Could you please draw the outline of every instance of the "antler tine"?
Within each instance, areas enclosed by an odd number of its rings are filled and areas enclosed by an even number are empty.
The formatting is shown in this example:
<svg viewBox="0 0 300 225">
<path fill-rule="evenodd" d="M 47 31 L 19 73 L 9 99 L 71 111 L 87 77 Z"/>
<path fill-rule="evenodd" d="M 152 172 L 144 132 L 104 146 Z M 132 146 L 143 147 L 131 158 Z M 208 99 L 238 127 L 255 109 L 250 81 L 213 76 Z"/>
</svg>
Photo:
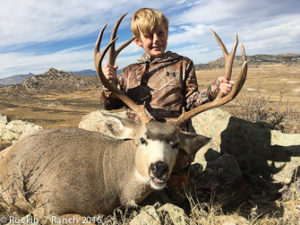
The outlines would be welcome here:
<svg viewBox="0 0 300 225">
<path fill-rule="evenodd" d="M 187 112 L 183 111 L 181 115 L 175 120 L 174 119 L 175 124 L 179 125 L 200 113 L 213 108 L 221 106 L 227 103 L 235 98 L 238 94 L 242 88 L 246 79 L 248 66 L 246 59 L 245 49 L 243 45 L 243 43 L 241 47 L 242 49 L 242 57 L 244 62 L 243 63 L 242 68 L 240 74 L 235 83 L 232 90 L 231 91 L 228 95 L 222 98 L 217 98 L 213 101 L 199 106 Z M 220 47 L 225 51 L 223 52 L 227 52 L 226 48 Z M 233 51 L 235 51 L 236 47 L 234 45 Z M 223 43 L 219 45 L 224 47 Z"/>
<path fill-rule="evenodd" d="M 104 87 L 105 87 L 110 91 L 130 108 L 137 113 L 137 114 L 140 118 L 141 122 L 146 123 L 150 121 L 150 116 L 149 118 L 145 112 L 145 110 L 144 105 L 138 105 L 131 99 L 125 94 L 120 91 L 113 83 L 109 82 L 107 78 L 105 76 L 102 70 L 102 62 L 104 57 L 107 52 L 111 47 L 115 45 L 115 43 L 118 38 L 113 36 L 115 36 L 116 35 L 112 35 L 113 39 L 111 39 L 110 43 L 107 45 L 102 53 L 100 51 L 100 47 L 103 34 L 106 27 L 106 25 L 105 25 L 100 32 L 97 40 L 95 45 L 94 54 L 94 62 L 98 77 L 102 83 Z M 118 53 L 128 45 L 133 39 L 129 40 L 129 41 L 122 45 Z M 111 51 L 113 52 L 111 56 L 115 61 L 115 57 L 116 58 L 114 55 L 115 51 Z M 122 19 L 126 14 L 125 13 L 118 21 L 118 23 L 120 23 Z M 114 29 L 113 33 L 116 33 L 116 30 Z"/>
<path fill-rule="evenodd" d="M 220 37 L 217 35 L 215 31 L 211 29 L 211 31 L 215 37 L 219 45 L 220 46 L 224 56 L 225 73 L 225 77 L 229 80 L 231 79 L 232 67 L 236 51 L 236 50 L 238 43 L 238 36 L 239 35 L 235 34 L 235 43 L 230 54 L 228 52 Z"/>
<path fill-rule="evenodd" d="M 95 44 L 94 53 L 94 60 L 96 71 L 98 71 L 98 66 L 99 64 L 95 62 L 99 62 L 99 58 L 100 58 L 102 54 L 100 54 L 100 46 L 102 39 L 103 34 L 105 29 L 106 29 L 107 25 L 108 24 L 104 25 L 99 34 L 97 40 Z"/>
<path fill-rule="evenodd" d="M 198 106 L 198 107 L 191 110 L 183 113 L 175 120 L 175 124 L 179 125 L 183 123 L 189 119 L 195 116 L 200 113 L 210 109 L 218 107 L 223 105 L 234 99 L 238 94 L 242 87 L 246 79 L 247 71 L 247 62 L 244 62 L 239 76 L 230 94 L 224 97 L 219 99 L 215 99 L 214 101 Z"/>
<path fill-rule="evenodd" d="M 219 45 L 220 46 L 224 56 L 224 57 L 225 77 L 229 80 L 231 79 L 232 69 L 234 59 L 236 51 L 236 50 L 238 43 L 238 36 L 239 35 L 235 34 L 235 43 L 229 55 L 228 52 L 220 37 L 217 35 L 215 31 L 211 29 L 211 31 L 215 37 Z M 216 98 L 218 99 L 222 97 L 223 95 L 220 91 Z"/>
<path fill-rule="evenodd" d="M 247 61 L 247 59 L 244 46 L 243 43 L 241 43 L 242 55 L 243 62 Z"/>
<path fill-rule="evenodd" d="M 111 46 L 108 52 L 108 64 L 113 65 L 114 65 L 117 57 L 119 53 L 133 41 L 136 37 L 134 37 L 132 38 L 126 42 L 116 50 L 115 49 L 115 43 Z M 119 26 L 123 19 L 127 14 L 128 13 L 126 13 L 122 15 L 116 23 L 112 31 L 110 40 L 113 41 L 111 40 L 115 39 Z"/>
<path fill-rule="evenodd" d="M 95 46 L 95 51 L 94 60 L 97 73 L 99 79 L 105 87 L 113 92 L 120 92 L 113 84 L 108 81 L 103 72 L 101 66 L 103 59 L 106 53 L 111 46 L 115 43 L 118 38 L 113 39 L 105 48 L 103 52 L 97 51 L 97 48 L 100 47 L 101 38 L 99 39 L 98 37 L 98 39 Z M 102 28 L 102 30 L 101 33 L 103 30 Z M 99 36 L 101 36 L 100 34 Z"/>
</svg>

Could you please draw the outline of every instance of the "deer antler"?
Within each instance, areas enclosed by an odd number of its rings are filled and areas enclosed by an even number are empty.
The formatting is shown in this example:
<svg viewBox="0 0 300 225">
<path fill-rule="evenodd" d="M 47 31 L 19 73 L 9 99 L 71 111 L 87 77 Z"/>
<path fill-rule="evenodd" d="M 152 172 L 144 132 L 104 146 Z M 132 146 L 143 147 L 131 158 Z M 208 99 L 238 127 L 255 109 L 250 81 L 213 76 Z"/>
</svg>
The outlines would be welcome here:
<svg viewBox="0 0 300 225">
<path fill-rule="evenodd" d="M 219 45 L 220 46 L 224 56 L 225 78 L 226 76 L 227 80 L 231 80 L 232 68 L 235 56 L 236 50 L 238 43 L 238 36 L 236 33 L 235 38 L 235 43 L 229 55 L 228 52 L 220 37 L 217 35 L 215 31 L 211 29 L 211 31 L 215 37 Z M 246 59 L 244 47 L 242 43 L 242 55 L 243 61 L 246 61 Z M 216 98 L 218 99 L 223 97 L 223 93 L 219 92 Z"/>
<path fill-rule="evenodd" d="M 102 70 L 102 66 L 101 65 L 104 57 L 107 51 L 109 51 L 108 56 L 108 62 L 110 65 L 114 65 L 116 58 L 121 51 L 133 41 L 135 37 L 134 37 L 126 42 L 115 51 L 115 43 L 118 38 L 116 38 L 116 34 L 119 26 L 122 20 L 126 15 L 125 13 L 123 16 L 121 16 L 115 25 L 112 32 L 111 37 L 110 43 L 107 45 L 102 53 L 100 53 L 100 47 L 103 34 L 105 29 L 107 25 L 104 26 L 100 32 L 97 40 L 95 45 L 94 54 L 94 60 L 95 66 L 98 76 L 102 83 L 104 87 L 105 87 L 115 95 L 137 114 L 140 118 L 141 122 L 146 123 L 150 121 L 150 117 L 145 113 L 145 109 L 144 105 L 138 105 L 131 99 L 127 95 L 123 93 L 112 83 L 108 81 L 104 74 Z"/>
<path fill-rule="evenodd" d="M 247 67 L 248 69 L 246 58 L 245 50 L 243 44 L 241 45 L 242 51 L 242 55 L 243 63 L 241 71 L 239 76 L 234 85 L 232 90 L 231 91 L 228 95 L 224 97 L 220 92 L 214 101 L 201 105 L 187 112 L 183 111 L 181 115 L 175 120 L 175 124 L 180 124 L 202 112 L 212 108 L 218 107 L 227 103 L 236 97 L 239 92 L 241 89 L 245 81 L 247 73 Z M 235 39 L 235 43 L 233 48 L 230 54 L 228 54 L 227 50 L 219 36 L 212 30 L 211 30 L 220 46 L 224 55 L 225 67 L 225 75 L 228 80 L 230 80 L 232 71 L 233 62 L 236 50 L 238 43 L 238 38 L 236 34 Z"/>
</svg>

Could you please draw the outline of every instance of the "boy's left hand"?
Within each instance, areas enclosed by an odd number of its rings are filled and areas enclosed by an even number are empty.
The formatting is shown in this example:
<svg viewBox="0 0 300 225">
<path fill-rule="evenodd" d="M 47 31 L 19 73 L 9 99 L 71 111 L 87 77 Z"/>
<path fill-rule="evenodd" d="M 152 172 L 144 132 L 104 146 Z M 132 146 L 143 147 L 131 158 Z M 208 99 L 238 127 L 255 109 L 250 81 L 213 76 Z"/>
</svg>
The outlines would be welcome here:
<svg viewBox="0 0 300 225">
<path fill-rule="evenodd" d="M 220 92 L 224 94 L 224 95 L 228 95 L 231 92 L 234 82 L 227 79 L 225 78 L 227 77 L 223 76 L 218 78 L 218 82 L 220 83 L 219 88 Z"/>
</svg>

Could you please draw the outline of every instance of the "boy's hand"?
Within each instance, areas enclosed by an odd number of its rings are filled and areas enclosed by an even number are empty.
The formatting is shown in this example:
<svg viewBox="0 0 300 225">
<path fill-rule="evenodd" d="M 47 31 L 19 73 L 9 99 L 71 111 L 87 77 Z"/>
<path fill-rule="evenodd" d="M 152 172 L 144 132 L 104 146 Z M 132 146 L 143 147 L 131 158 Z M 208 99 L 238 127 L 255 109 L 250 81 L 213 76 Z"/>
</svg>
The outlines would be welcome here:
<svg viewBox="0 0 300 225">
<path fill-rule="evenodd" d="M 102 69 L 105 76 L 109 81 L 111 81 L 115 82 L 117 79 L 117 72 L 118 66 L 114 65 L 116 66 L 113 66 L 108 64 L 106 65 L 105 65 Z"/>
<path fill-rule="evenodd" d="M 220 77 L 218 79 L 219 84 L 220 82 L 219 88 L 221 93 L 225 94 L 223 95 L 228 95 L 231 91 L 234 83 L 233 81 L 229 81 L 225 76 Z"/>
</svg>

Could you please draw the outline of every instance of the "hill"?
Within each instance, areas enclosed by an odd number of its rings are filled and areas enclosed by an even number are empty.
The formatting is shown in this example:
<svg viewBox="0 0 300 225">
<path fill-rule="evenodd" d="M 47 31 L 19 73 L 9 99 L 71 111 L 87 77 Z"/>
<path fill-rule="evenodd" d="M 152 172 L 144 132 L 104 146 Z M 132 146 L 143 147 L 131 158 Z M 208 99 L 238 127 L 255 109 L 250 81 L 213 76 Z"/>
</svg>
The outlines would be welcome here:
<svg viewBox="0 0 300 225">
<path fill-rule="evenodd" d="M 260 65 L 279 64 L 289 65 L 294 64 L 300 64 L 300 54 L 290 54 L 270 55 L 266 55 L 263 54 L 259 55 L 247 56 L 247 60 L 249 65 L 251 66 L 255 65 L 256 66 Z M 206 64 L 199 64 L 195 65 L 196 70 L 203 70 L 219 68 L 223 68 L 224 66 L 224 61 L 223 57 L 220 58 L 214 61 L 211 61 Z M 235 56 L 234 66 L 239 66 L 242 64 L 242 60 L 241 56 Z"/>
<path fill-rule="evenodd" d="M 67 72 L 57 70 L 51 67 L 48 71 L 43 74 L 33 76 L 25 79 L 25 80 L 21 85 L 29 92 L 44 92 L 51 91 L 62 92 L 66 92 L 75 91 L 80 89 L 89 88 L 93 86 L 96 86 L 100 84 L 96 77 L 92 76 L 83 76 L 77 75 Z"/>
<path fill-rule="evenodd" d="M 0 79 L 0 87 L 5 86 L 12 85 L 20 83 L 22 83 L 25 79 L 34 75 L 33 73 L 29 73 L 27 74 L 20 74 L 11 76 L 6 78 Z"/>
<path fill-rule="evenodd" d="M 50 68 L 48 71 L 43 74 L 36 75 L 36 74 L 31 73 L 25 74 L 21 74 L 15 75 L 1 79 L 0 80 L 0 87 L 12 85 L 19 84 L 25 81 L 26 79 L 34 76 L 37 77 L 46 75 L 50 73 L 54 74 L 58 72 L 59 71 L 53 68 Z M 73 74 L 73 75 L 88 76 L 97 76 L 97 74 L 95 70 L 91 70 L 87 69 L 88 70 L 74 71 L 70 72 L 66 72 L 60 71 L 60 73 Z M 52 69 L 52 73 L 51 71 Z"/>
<path fill-rule="evenodd" d="M 2 87 L 2 89 L 13 90 L 17 92 L 37 93 L 58 92 L 58 93 L 71 92 L 87 88 L 96 87 L 100 85 L 100 83 L 97 78 L 98 77 L 93 76 L 85 75 L 87 76 L 82 76 L 63 71 L 59 71 L 51 67 L 47 72 L 38 75 L 34 75 L 26 78 L 22 83 L 17 84 L 6 87 Z"/>
<path fill-rule="evenodd" d="M 88 76 L 97 76 L 97 74 L 95 70 L 87 69 L 86 70 L 74 71 L 69 72 L 75 74 L 77 75 Z"/>
</svg>

